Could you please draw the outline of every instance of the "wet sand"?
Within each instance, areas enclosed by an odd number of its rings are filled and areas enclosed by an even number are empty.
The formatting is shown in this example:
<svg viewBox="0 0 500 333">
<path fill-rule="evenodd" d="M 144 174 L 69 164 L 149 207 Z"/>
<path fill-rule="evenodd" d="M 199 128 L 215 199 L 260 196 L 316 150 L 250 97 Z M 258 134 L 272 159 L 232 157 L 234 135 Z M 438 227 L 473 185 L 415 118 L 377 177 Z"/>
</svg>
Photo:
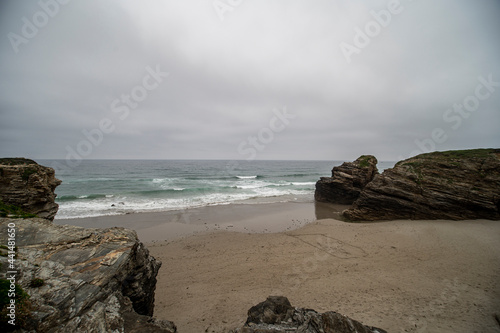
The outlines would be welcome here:
<svg viewBox="0 0 500 333">
<path fill-rule="evenodd" d="M 132 214 L 73 219 L 55 219 L 53 223 L 62 224 L 67 224 L 91 228 L 123 227 L 136 230 L 140 240 L 145 243 L 166 241 L 197 234 L 220 230 L 255 233 L 274 233 L 292 230 L 303 226 L 319 218 L 332 217 L 337 217 L 342 210 L 349 206 L 307 202 L 287 202 L 285 203 L 250 204 L 235 204 L 212 206 L 172 211 L 160 212 L 136 213 Z"/>
<path fill-rule="evenodd" d="M 312 308 L 318 311 L 336 311 L 368 324 L 392 332 L 500 332 L 500 326 L 493 315 L 500 315 L 500 223 L 496 221 L 398 221 L 371 223 L 349 223 L 324 218 L 338 215 L 339 207 L 301 203 L 285 203 L 265 205 L 231 205 L 168 213 L 138 214 L 78 221 L 87 227 L 106 227 L 115 224 L 136 229 L 142 241 L 147 241 L 151 254 L 163 262 L 158 277 L 155 306 L 155 317 L 174 321 L 180 332 L 226 332 L 245 322 L 247 310 L 270 295 L 282 295 L 288 297 L 294 306 Z"/>
</svg>

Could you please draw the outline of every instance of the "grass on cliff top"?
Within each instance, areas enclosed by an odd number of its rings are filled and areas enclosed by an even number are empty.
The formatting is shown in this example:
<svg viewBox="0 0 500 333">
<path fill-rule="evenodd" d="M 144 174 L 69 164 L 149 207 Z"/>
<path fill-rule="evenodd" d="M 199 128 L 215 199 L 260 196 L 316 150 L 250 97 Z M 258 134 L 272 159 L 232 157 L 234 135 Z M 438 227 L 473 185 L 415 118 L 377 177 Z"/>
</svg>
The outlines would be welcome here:
<svg viewBox="0 0 500 333">
<path fill-rule="evenodd" d="M 413 161 L 416 159 L 430 159 L 451 160 L 458 159 L 481 158 L 485 158 L 492 154 L 500 154 L 500 149 L 473 149 L 469 150 L 455 150 L 439 152 L 424 153 L 396 163 L 396 166 L 401 165 L 411 165 L 420 167 L 421 163 Z"/>
<path fill-rule="evenodd" d="M 431 158 L 456 159 L 471 158 L 485 158 L 489 155 L 495 153 L 500 153 L 500 149 L 472 149 L 470 150 L 456 150 L 440 152 L 434 152 L 422 154 L 418 155 L 418 157 Z"/>
<path fill-rule="evenodd" d="M 359 165 L 362 168 L 366 168 L 370 166 L 370 164 L 369 162 L 373 157 L 369 155 L 363 155 L 359 157 L 358 160 L 360 160 Z"/>
<path fill-rule="evenodd" d="M 33 164 L 37 164 L 36 162 L 30 159 L 22 158 L 0 158 L 0 165 L 20 165 L 29 164 L 27 165 Z"/>
<path fill-rule="evenodd" d="M 26 212 L 19 207 L 14 205 L 9 205 L 4 203 L 0 199 L 0 217 L 22 218 L 31 218 L 38 217 L 34 214 Z"/>
</svg>

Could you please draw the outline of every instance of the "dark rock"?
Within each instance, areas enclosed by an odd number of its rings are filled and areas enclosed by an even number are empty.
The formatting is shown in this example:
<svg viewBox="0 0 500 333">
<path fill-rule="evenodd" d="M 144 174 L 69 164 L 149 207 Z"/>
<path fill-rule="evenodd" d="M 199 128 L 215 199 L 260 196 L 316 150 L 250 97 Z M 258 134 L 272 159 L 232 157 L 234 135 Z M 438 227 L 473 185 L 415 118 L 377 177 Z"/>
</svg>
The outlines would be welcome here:
<svg viewBox="0 0 500 333">
<path fill-rule="evenodd" d="M 282 296 L 269 296 L 266 300 L 253 307 L 248 311 L 248 315 L 247 324 L 250 323 L 261 324 L 259 323 L 269 324 L 273 324 L 279 322 L 286 321 L 293 313 L 294 309 L 287 298 Z"/>
<path fill-rule="evenodd" d="M 351 220 L 425 219 L 449 219 L 453 220 L 472 219 L 483 219 L 500 220 L 500 149 L 477 149 L 473 150 L 438 152 L 423 154 L 397 163 L 394 168 L 385 170 L 381 175 L 377 175 L 364 189 L 358 199 L 351 208 L 344 211 L 343 216 Z"/>
<path fill-rule="evenodd" d="M 363 155 L 353 162 L 346 162 L 332 169 L 332 177 L 323 177 L 316 183 L 315 200 L 321 202 L 327 202 L 339 204 L 344 204 L 351 205 L 359 196 L 364 187 L 371 181 L 378 172 L 377 166 L 377 160 L 374 156 L 368 155 Z"/>
<path fill-rule="evenodd" d="M 171 332 L 176 332 L 175 324 L 164 321 L 156 321 L 151 318 L 154 308 L 154 295 L 156 284 L 156 275 L 162 263 L 150 256 L 148 251 L 138 239 L 135 231 L 122 228 L 98 229 L 90 229 L 65 225 L 56 225 L 44 219 L 12 219 L 2 218 L 0 222 L 0 244 L 7 244 L 6 228 L 10 222 L 16 224 L 16 238 L 17 252 L 16 269 L 18 273 L 15 279 L 29 295 L 34 309 L 32 315 L 32 332 Z M 0 257 L 2 278 L 5 278 L 8 266 L 7 257 Z M 43 286 L 33 287 L 29 284 L 35 278 L 44 280 Z"/>
<path fill-rule="evenodd" d="M 26 212 L 35 214 L 39 217 L 47 219 L 52 221 L 58 210 L 58 206 L 54 201 L 56 196 L 54 192 L 55 188 L 62 183 L 60 180 L 55 178 L 55 173 L 53 169 L 48 167 L 42 166 L 31 160 L 22 158 L 2 158 L 0 161 L 0 200 L 9 205 L 14 205 L 19 207 Z"/>
<path fill-rule="evenodd" d="M 387 333 L 384 330 L 372 327 L 366 326 L 357 321 L 351 319 L 335 312 L 331 312 L 319 313 L 311 309 L 293 308 L 286 297 L 278 296 L 271 296 L 265 301 L 251 308 L 248 313 L 248 319 L 244 326 L 235 330 L 234 333 L 280 333 L 291 332 L 314 333 Z"/>
</svg>

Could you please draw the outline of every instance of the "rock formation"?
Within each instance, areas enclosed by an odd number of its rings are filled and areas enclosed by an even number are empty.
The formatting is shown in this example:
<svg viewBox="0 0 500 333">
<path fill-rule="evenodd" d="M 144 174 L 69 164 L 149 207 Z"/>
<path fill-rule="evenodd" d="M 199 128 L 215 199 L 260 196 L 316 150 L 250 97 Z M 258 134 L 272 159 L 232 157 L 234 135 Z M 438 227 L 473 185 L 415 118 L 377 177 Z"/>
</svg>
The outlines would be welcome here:
<svg viewBox="0 0 500 333">
<path fill-rule="evenodd" d="M 0 200 L 9 205 L 14 205 L 19 207 L 26 212 L 35 214 L 39 217 L 47 219 L 52 221 L 58 210 L 58 206 L 54 201 L 56 196 L 54 192 L 55 188 L 62 183 L 60 180 L 55 178 L 55 173 L 53 169 L 48 167 L 42 166 L 31 160 L 22 158 L 2 158 L 0 161 Z"/>
<path fill-rule="evenodd" d="M 500 149 L 478 149 L 472 150 L 438 152 L 423 154 L 398 162 L 394 168 L 385 170 L 381 175 L 377 175 L 364 189 L 351 208 L 343 212 L 343 216 L 351 220 L 426 219 L 449 219 L 453 220 L 470 219 L 485 219 L 500 220 Z"/>
<path fill-rule="evenodd" d="M 315 200 L 321 202 L 327 202 L 341 204 L 352 204 L 359 196 L 364 187 L 371 181 L 378 172 L 377 167 L 377 160 L 374 156 L 368 155 L 363 155 L 353 162 L 346 162 L 332 169 L 332 177 L 323 177 L 316 183 Z"/>
<path fill-rule="evenodd" d="M 17 270 L 16 281 L 30 296 L 32 312 L 28 327 L 28 332 L 50 332 L 54 333 L 77 332 L 176 332 L 175 324 L 167 321 L 157 321 L 150 317 L 153 313 L 156 276 L 162 263 L 150 256 L 148 250 L 138 240 L 135 231 L 122 228 L 98 229 L 89 229 L 73 226 L 53 224 L 43 218 L 16 219 L 0 218 L 0 244 L 4 245 L 8 244 L 7 227 L 15 225 L 15 237 L 17 257 L 15 263 L 15 269 L 10 268 L 6 257 L 0 256 L 2 278 L 10 277 L 7 271 Z"/>
<path fill-rule="evenodd" d="M 335 312 L 331 312 L 319 313 L 310 309 L 294 308 L 286 297 L 278 296 L 270 296 L 263 302 L 251 308 L 248 312 L 248 317 L 244 326 L 236 330 L 235 333 L 280 333 L 291 332 L 314 333 L 387 333 L 384 330 L 366 326 L 356 321 Z"/>
</svg>

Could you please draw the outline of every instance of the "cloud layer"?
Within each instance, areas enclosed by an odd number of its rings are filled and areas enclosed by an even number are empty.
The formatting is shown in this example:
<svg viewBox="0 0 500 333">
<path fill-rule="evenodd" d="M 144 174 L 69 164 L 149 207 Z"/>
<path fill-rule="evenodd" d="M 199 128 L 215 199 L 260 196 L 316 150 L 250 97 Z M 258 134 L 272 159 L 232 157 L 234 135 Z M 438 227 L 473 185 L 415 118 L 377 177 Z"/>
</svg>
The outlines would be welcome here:
<svg viewBox="0 0 500 333">
<path fill-rule="evenodd" d="M 43 0 L 29 3 L 10 0 L 0 6 L 0 155 L 39 158 L 65 158 L 71 150 L 87 158 L 216 159 L 243 159 L 251 157 L 237 149 L 255 137 L 256 159 L 352 159 L 362 154 L 374 154 L 380 159 L 395 160 L 420 151 L 500 146 L 500 42 L 498 38 L 500 3 L 494 0 L 444 0 L 439 2 L 402 0 L 374 1 L 368 6 L 362 1 L 228 1 L 134 1 L 130 0 L 96 1 Z M 294 116 L 282 131 L 268 132 L 276 110 L 284 110 Z M 146 79 L 151 70 L 169 74 L 153 88 L 154 78 Z M 100 127 L 103 121 L 108 124 L 107 132 Z"/>
</svg>

